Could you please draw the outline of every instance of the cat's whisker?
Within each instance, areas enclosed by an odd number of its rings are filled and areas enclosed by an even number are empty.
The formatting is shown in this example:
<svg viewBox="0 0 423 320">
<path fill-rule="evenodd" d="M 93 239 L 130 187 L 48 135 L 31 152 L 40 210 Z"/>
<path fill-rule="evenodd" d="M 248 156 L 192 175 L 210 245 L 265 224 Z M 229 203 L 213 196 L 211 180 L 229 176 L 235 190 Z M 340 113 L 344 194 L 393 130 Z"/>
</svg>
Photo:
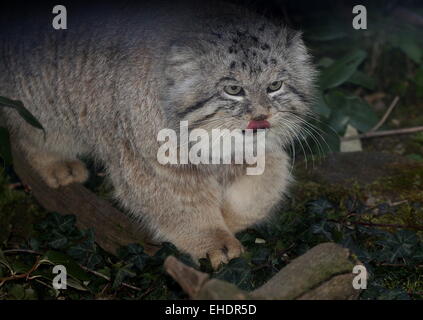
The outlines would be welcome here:
<svg viewBox="0 0 423 320">
<path fill-rule="evenodd" d="M 290 134 L 288 137 L 288 144 L 291 148 L 293 155 L 289 172 L 290 174 L 291 175 L 293 171 L 296 159 L 296 156 L 295 143 Z"/>
<path fill-rule="evenodd" d="M 331 132 L 338 138 L 340 138 L 339 134 L 337 132 L 334 128 L 324 121 L 322 121 L 318 115 L 311 111 L 309 111 L 303 114 L 301 114 L 297 112 L 289 110 L 279 110 L 276 112 L 281 113 L 285 113 L 293 115 L 295 115 L 298 117 L 306 117 L 311 118 L 311 119 L 316 121 L 330 129 Z M 317 127 L 315 127 L 323 133 L 328 134 L 328 133 Z M 310 122 L 306 122 L 309 123 L 310 125 Z"/>
<path fill-rule="evenodd" d="M 325 144 L 327 147 L 329 152 L 332 152 L 332 150 L 326 140 L 320 132 L 324 133 L 321 129 L 316 127 L 312 124 L 299 117 L 295 115 L 293 116 L 299 121 L 306 127 L 313 131 Z M 325 152 L 324 153 L 323 147 L 318 140 L 315 139 L 317 138 L 313 136 L 315 140 L 319 145 L 322 153 L 322 156 L 324 156 Z"/>
<path fill-rule="evenodd" d="M 324 153 L 323 147 L 322 146 L 318 139 L 316 137 L 314 133 L 308 129 L 308 123 L 304 121 L 302 119 L 295 116 L 299 122 L 303 125 L 302 130 L 306 132 L 313 140 L 316 144 L 317 148 L 318 148 L 319 156 L 323 157 Z M 319 137 L 321 137 L 321 136 L 318 132 Z"/>
<path fill-rule="evenodd" d="M 309 151 L 312 158 L 312 163 L 314 169 L 315 163 L 315 161 L 314 154 L 311 147 L 310 146 L 305 135 L 303 133 L 303 129 L 305 128 L 302 128 L 298 125 L 294 123 L 294 127 L 296 128 L 298 133 L 300 134 L 302 139 L 306 145 Z M 300 144 L 302 143 L 301 140 L 299 140 Z M 305 156 L 306 156 L 305 150 L 304 152 Z"/>
<path fill-rule="evenodd" d="M 323 130 L 315 126 L 309 122 L 305 120 L 296 113 L 291 111 L 285 110 L 277 112 L 289 114 L 291 116 L 292 116 L 303 125 L 305 126 L 304 131 L 306 131 L 311 137 L 315 142 L 319 150 L 318 152 L 323 156 L 324 156 L 325 152 L 323 147 L 319 141 L 319 139 L 323 140 L 324 143 L 328 149 L 329 152 L 333 152 L 326 140 L 321 133 L 326 134 Z M 313 131 L 316 134 L 312 134 Z M 305 114 L 308 115 L 309 117 L 309 114 Z M 314 119 L 317 120 L 319 119 Z M 308 128 L 309 130 L 306 129 Z"/>
<path fill-rule="evenodd" d="M 318 116 L 313 114 L 308 113 L 303 116 L 305 116 L 311 118 L 311 119 L 316 121 L 330 129 L 330 130 L 337 138 L 341 138 L 340 137 L 336 130 L 330 125 L 324 121 L 321 120 Z M 325 133 L 327 133 L 326 131 Z"/>
<path fill-rule="evenodd" d="M 282 127 L 288 130 L 290 134 L 292 134 L 294 139 L 295 138 L 298 141 L 303 152 L 305 158 L 306 166 L 307 168 L 308 162 L 307 154 L 303 145 L 295 130 L 296 129 L 291 126 L 293 124 L 291 123 L 284 122 Z M 295 144 L 294 140 L 290 137 L 291 143 L 294 147 L 295 149 Z M 294 166 L 295 158 L 292 165 L 293 166 Z"/>
</svg>

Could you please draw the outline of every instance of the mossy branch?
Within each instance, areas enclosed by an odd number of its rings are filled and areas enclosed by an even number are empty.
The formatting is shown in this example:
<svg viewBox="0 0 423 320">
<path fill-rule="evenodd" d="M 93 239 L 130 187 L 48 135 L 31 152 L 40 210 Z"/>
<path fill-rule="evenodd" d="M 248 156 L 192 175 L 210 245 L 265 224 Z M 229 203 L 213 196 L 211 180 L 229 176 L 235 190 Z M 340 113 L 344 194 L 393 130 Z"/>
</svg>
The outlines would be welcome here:
<svg viewBox="0 0 423 320">
<path fill-rule="evenodd" d="M 165 263 L 165 270 L 176 280 L 192 299 L 210 299 L 214 300 L 225 299 L 231 300 L 260 299 L 282 300 L 323 299 L 356 299 L 361 291 L 353 288 L 352 283 L 354 276 L 352 272 L 354 266 L 361 263 L 350 254 L 349 250 L 333 243 L 324 243 L 314 247 L 303 255 L 297 258 L 271 278 L 266 284 L 251 292 L 244 291 L 229 283 L 218 279 L 209 279 L 209 276 L 183 264 L 174 257 L 168 257 Z"/>
</svg>

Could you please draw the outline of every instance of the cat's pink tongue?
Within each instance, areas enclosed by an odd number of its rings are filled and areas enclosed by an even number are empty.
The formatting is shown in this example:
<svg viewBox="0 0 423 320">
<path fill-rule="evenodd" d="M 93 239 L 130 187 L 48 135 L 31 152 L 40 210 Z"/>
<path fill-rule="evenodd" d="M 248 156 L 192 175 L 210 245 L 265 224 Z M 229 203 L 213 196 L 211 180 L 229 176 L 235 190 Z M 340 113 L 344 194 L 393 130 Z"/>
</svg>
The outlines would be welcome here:
<svg viewBox="0 0 423 320">
<path fill-rule="evenodd" d="M 255 120 L 251 120 L 248 125 L 247 128 L 248 129 L 263 129 L 270 128 L 270 123 L 266 120 L 257 121 Z"/>
</svg>

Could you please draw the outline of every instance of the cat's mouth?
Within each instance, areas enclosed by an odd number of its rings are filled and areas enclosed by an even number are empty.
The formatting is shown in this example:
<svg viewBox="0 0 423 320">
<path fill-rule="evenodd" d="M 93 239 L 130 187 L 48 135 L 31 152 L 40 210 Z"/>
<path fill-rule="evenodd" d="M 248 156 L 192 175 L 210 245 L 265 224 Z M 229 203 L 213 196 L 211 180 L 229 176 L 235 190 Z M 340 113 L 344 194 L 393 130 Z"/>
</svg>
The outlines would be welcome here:
<svg viewBox="0 0 423 320">
<path fill-rule="evenodd" d="M 268 129 L 271 127 L 270 123 L 266 120 L 251 120 L 248 124 L 247 128 L 245 129 L 252 129 L 254 134 L 255 133 L 256 133 L 258 129 Z M 242 130 L 242 133 L 245 134 L 245 130 Z"/>
</svg>

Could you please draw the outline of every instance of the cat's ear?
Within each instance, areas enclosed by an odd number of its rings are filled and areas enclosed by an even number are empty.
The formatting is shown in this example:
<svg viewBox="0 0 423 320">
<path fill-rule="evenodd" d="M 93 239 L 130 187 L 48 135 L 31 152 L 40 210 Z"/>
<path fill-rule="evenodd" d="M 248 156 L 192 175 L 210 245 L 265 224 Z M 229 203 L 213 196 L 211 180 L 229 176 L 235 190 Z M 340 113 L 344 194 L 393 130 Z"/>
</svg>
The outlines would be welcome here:
<svg viewBox="0 0 423 320">
<path fill-rule="evenodd" d="M 294 30 L 287 28 L 285 30 L 285 44 L 288 48 L 292 48 L 296 46 L 297 45 L 304 45 L 302 39 L 302 32 L 300 31 Z"/>
<path fill-rule="evenodd" d="M 308 62 L 310 59 L 307 49 L 302 39 L 302 33 L 303 32 L 294 30 L 288 29 L 286 30 L 285 39 L 285 45 L 288 50 L 287 50 L 290 54 L 291 55 L 295 57 L 297 61 Z"/>
</svg>

